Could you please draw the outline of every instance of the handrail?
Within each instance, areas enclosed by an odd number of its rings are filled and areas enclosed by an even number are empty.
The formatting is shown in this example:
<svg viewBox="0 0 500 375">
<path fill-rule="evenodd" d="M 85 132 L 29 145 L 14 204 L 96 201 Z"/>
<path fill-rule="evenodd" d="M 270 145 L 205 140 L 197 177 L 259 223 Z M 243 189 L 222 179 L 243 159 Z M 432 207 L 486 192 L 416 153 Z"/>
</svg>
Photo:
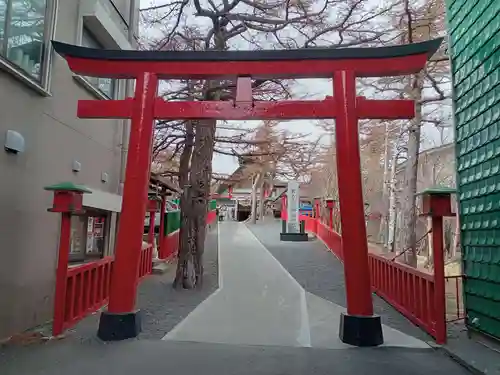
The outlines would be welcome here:
<svg viewBox="0 0 500 375">
<path fill-rule="evenodd" d="M 445 296 L 436 296 L 435 276 L 428 272 L 416 269 L 378 254 L 370 253 L 368 255 L 370 269 L 372 290 L 415 324 L 419 326 L 440 342 L 445 333 L 441 332 L 442 323 L 441 319 L 446 319 L 440 313 L 435 305 L 436 297 L 445 298 Z M 301 215 L 300 219 L 306 221 L 306 230 L 317 235 L 334 254 L 343 262 L 342 240 L 341 236 L 328 226 L 316 218 L 312 218 Z M 312 225 L 311 220 L 317 222 Z"/>
<path fill-rule="evenodd" d="M 429 281 L 433 281 L 434 279 L 432 274 L 426 271 L 416 269 L 408 265 L 394 261 L 383 256 L 378 254 L 370 253 L 369 254 L 370 257 L 378 259 L 380 261 L 387 263 L 393 267 L 400 269 L 404 272 L 412 274 L 416 276 L 421 277 Z"/>
</svg>

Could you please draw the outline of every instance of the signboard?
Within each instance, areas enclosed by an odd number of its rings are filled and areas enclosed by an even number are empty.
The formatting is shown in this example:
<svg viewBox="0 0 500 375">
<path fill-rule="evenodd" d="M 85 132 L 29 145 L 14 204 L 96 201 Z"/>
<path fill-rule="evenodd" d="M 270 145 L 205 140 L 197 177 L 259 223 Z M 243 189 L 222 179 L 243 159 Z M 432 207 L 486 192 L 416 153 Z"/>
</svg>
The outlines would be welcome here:
<svg viewBox="0 0 500 375">
<path fill-rule="evenodd" d="M 86 250 L 86 254 L 90 254 L 94 252 L 94 218 L 92 217 L 88 217 L 87 228 L 87 233 Z"/>
<path fill-rule="evenodd" d="M 299 199 L 300 195 L 299 188 L 299 183 L 296 181 L 288 181 L 287 198 L 287 212 L 288 216 L 287 223 L 287 233 L 300 233 L 299 212 Z"/>
</svg>

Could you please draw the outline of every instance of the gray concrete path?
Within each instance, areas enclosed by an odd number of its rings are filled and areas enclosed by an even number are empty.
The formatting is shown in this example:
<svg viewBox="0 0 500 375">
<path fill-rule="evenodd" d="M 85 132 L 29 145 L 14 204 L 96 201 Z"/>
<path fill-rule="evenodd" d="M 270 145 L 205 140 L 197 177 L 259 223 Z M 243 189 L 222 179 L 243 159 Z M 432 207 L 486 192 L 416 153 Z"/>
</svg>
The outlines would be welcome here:
<svg viewBox="0 0 500 375">
<path fill-rule="evenodd" d="M 316 347 L 336 349 L 351 348 L 338 340 L 338 333 L 340 314 L 345 311 L 344 307 L 307 292 L 271 254 L 243 223 L 227 222 L 219 225 L 219 289 L 201 304 L 176 327 L 165 336 L 164 340 L 233 344 L 240 345 L 270 345 L 300 347 Z M 384 325 L 385 345 L 397 347 L 428 348 L 427 343 Z"/>
<path fill-rule="evenodd" d="M 305 302 L 305 292 L 300 286 L 260 243 L 244 225 L 236 222 L 227 222 L 219 225 L 219 289 L 201 304 L 182 322 L 165 336 L 165 340 L 189 341 L 234 344 L 296 346 L 310 346 L 311 342 Z"/>
<path fill-rule="evenodd" d="M 3 363 L 0 357 L 0 374 L 5 375 L 126 375 L 153 374 L 200 375 L 342 375 L 450 375 L 465 375 L 469 373 L 440 353 L 430 350 L 398 348 L 371 348 L 348 350 L 341 350 L 268 346 L 248 346 L 148 340 L 140 340 L 98 346 L 92 345 L 62 346 L 57 351 L 47 346 L 41 350 L 19 359 L 16 363 Z"/>
<path fill-rule="evenodd" d="M 281 242 L 278 234 L 281 229 L 281 222 L 272 218 L 267 219 L 255 225 L 248 224 L 247 226 L 258 239 L 266 248 L 298 282 L 306 291 L 316 295 L 341 306 L 346 307 L 346 300 L 343 264 L 326 248 L 322 241 L 312 238 L 306 243 Z M 373 294 L 374 312 L 382 317 L 382 323 L 397 330 L 424 341 L 429 341 L 433 339 L 408 320 L 384 300 Z"/>
</svg>

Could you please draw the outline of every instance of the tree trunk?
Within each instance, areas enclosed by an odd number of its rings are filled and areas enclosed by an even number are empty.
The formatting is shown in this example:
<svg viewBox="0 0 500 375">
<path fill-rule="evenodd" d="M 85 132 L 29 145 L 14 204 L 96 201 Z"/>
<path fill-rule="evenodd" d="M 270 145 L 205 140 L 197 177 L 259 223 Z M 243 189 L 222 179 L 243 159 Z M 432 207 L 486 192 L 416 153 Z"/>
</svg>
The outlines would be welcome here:
<svg viewBox="0 0 500 375">
<path fill-rule="evenodd" d="M 271 173 L 270 171 L 269 180 L 269 192 L 270 196 L 272 196 L 274 188 L 274 181 L 276 177 L 275 168 L 275 166 L 273 166 L 271 170 L 273 171 Z"/>
<path fill-rule="evenodd" d="M 194 138 L 194 144 L 192 147 L 189 180 L 189 187 L 186 180 L 186 189 L 188 193 L 184 194 L 186 201 L 185 205 L 187 209 L 186 215 L 183 219 L 182 225 L 186 225 L 185 231 L 187 232 L 185 240 L 187 244 L 187 259 L 185 269 L 190 269 L 190 260 L 192 260 L 195 278 L 195 287 L 202 287 L 203 283 L 203 258 L 206 230 L 206 222 L 212 175 L 212 162 L 214 150 L 216 127 L 216 120 L 196 121 L 197 126 Z M 217 18 L 213 18 L 215 50 L 224 50 L 226 46 L 222 28 L 221 28 Z M 220 91 L 216 90 L 212 91 L 213 86 L 219 83 L 212 81 L 205 81 L 203 99 L 207 101 L 216 101 L 220 100 Z M 182 173 L 182 164 L 179 171 Z"/>
<path fill-rule="evenodd" d="M 192 153 L 194 136 L 193 122 L 189 121 L 186 124 L 186 136 L 182 153 L 180 157 L 179 172 L 179 186 L 183 189 L 183 193 L 180 199 L 181 221 L 179 234 L 180 240 L 179 247 L 178 260 L 175 279 L 173 285 L 177 289 L 184 287 L 188 288 L 192 283 L 194 286 L 194 273 L 190 272 L 193 269 L 192 264 L 192 241 L 190 241 L 192 209 L 191 205 L 190 186 L 188 185 L 189 179 L 189 170 Z"/>
<path fill-rule="evenodd" d="M 382 214 L 379 231 L 379 242 L 385 245 L 388 241 L 388 226 L 389 220 L 390 198 L 390 185 L 391 187 L 390 174 L 389 160 L 391 157 L 390 153 L 389 140 L 389 124 L 390 123 L 386 122 L 385 132 L 384 155 L 384 165 L 383 182 L 382 186 L 383 192 L 382 197 L 383 201 Z"/>
<path fill-rule="evenodd" d="M 434 264 L 434 252 L 433 243 L 432 236 L 433 238 L 432 227 L 432 217 L 427 217 L 426 219 L 427 225 L 426 227 L 428 232 L 429 232 L 426 237 L 427 237 L 428 258 L 428 260 L 427 264 L 430 266 Z"/>
<path fill-rule="evenodd" d="M 194 260 L 193 258 L 196 251 L 196 243 L 194 235 L 195 230 L 193 223 L 192 191 L 190 185 L 185 185 L 183 193 L 181 197 L 181 213 L 182 217 L 180 231 L 180 244 L 178 264 L 176 272 L 176 278 L 174 282 L 174 287 L 176 288 L 193 289 L 196 283 L 196 277 L 194 267 Z"/>
<path fill-rule="evenodd" d="M 264 187 L 265 179 L 263 178 L 260 184 L 259 189 L 259 207 L 258 205 L 259 211 L 258 209 L 259 215 L 259 220 L 263 220 L 265 212 L 265 207 L 264 203 L 265 199 L 264 194 Z"/>
<path fill-rule="evenodd" d="M 255 179 L 252 184 L 251 203 L 251 211 L 250 216 L 251 214 L 250 220 L 252 224 L 256 224 L 257 220 L 257 201 L 258 197 L 257 195 L 258 189 L 261 183 L 261 173 L 258 173 L 255 177 Z"/>
<path fill-rule="evenodd" d="M 196 277 L 196 286 L 201 288 L 203 281 L 203 260 L 206 222 L 210 191 L 210 184 L 212 173 L 212 160 L 214 148 L 216 125 L 216 120 L 208 120 L 198 126 L 196 132 L 194 143 L 194 147 L 191 160 L 191 165 L 190 182 L 192 194 L 192 211 L 194 216 L 192 219 L 192 235 L 195 243 L 193 255 L 194 269 Z"/>
<path fill-rule="evenodd" d="M 395 236 L 397 220 L 396 219 L 396 180 L 397 153 L 395 154 L 392 161 L 390 175 L 389 198 L 389 204 L 388 227 L 388 232 L 386 246 L 391 252 L 395 252 Z"/>
<path fill-rule="evenodd" d="M 411 120 L 408 130 L 408 142 L 407 161 L 405 167 L 405 182 L 403 192 L 402 229 L 403 238 L 402 243 L 405 254 L 405 260 L 407 264 L 416 267 L 417 265 L 417 258 L 416 243 L 417 239 L 416 228 L 417 221 L 416 202 L 417 185 L 418 163 L 418 159 L 421 137 L 422 108 L 421 101 L 422 98 L 423 72 L 417 74 L 413 80 L 412 99 L 415 100 L 415 118 Z"/>
</svg>

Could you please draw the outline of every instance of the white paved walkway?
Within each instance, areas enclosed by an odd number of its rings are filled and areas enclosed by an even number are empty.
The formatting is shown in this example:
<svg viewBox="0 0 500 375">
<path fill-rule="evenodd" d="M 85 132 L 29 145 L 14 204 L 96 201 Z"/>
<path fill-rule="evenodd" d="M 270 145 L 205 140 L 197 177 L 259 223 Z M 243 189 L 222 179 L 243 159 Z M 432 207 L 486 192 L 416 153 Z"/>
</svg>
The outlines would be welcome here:
<svg viewBox="0 0 500 375">
<path fill-rule="evenodd" d="M 295 280 L 244 225 L 236 222 L 227 222 L 219 224 L 219 289 L 200 305 L 177 326 L 165 336 L 163 340 L 203 342 L 248 345 L 271 345 L 301 347 L 314 347 L 338 349 L 351 347 L 342 343 L 338 338 L 339 318 L 344 308 L 307 292 Z M 384 326 L 385 345 L 418 348 L 428 348 L 426 343 L 388 327 Z"/>
</svg>

